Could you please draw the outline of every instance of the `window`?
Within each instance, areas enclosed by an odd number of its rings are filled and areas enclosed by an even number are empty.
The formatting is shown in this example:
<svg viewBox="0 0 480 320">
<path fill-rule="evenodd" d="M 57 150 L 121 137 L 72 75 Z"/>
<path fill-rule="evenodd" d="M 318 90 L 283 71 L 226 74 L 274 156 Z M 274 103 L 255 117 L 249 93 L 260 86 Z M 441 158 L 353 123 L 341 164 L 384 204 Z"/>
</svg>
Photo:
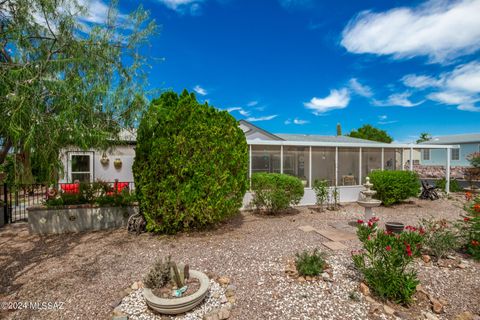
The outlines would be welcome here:
<svg viewBox="0 0 480 320">
<path fill-rule="evenodd" d="M 360 185 L 361 181 L 359 181 L 359 165 L 360 157 L 359 148 L 347 148 L 339 147 L 338 150 L 338 186 Z"/>
<path fill-rule="evenodd" d="M 382 149 L 380 148 L 362 148 L 362 183 L 366 182 L 366 178 L 372 171 L 376 170 L 380 170 L 382 166 L 382 160 L 381 162 L 382 154 Z"/>
<path fill-rule="evenodd" d="M 252 145 L 252 173 L 260 172 L 275 173 L 280 173 L 280 158 L 281 150 L 280 146 L 270 146 Z"/>
<path fill-rule="evenodd" d="M 422 149 L 422 153 L 421 151 L 422 156 L 422 160 L 428 160 L 426 161 L 430 160 L 430 149 Z"/>
<path fill-rule="evenodd" d="M 460 160 L 460 149 L 458 148 L 455 148 L 451 149 L 451 160 Z"/>
<path fill-rule="evenodd" d="M 80 154 L 72 154 L 71 157 L 71 180 L 72 182 L 77 180 L 81 182 L 87 182 L 91 181 L 91 159 L 90 155 Z"/>
<path fill-rule="evenodd" d="M 308 185 L 309 171 L 310 166 L 309 163 L 309 147 L 303 147 L 285 146 L 283 152 L 283 159 L 284 163 L 283 168 L 283 173 L 295 176 L 302 180 L 306 187 Z"/>
<path fill-rule="evenodd" d="M 336 182 L 335 179 L 335 147 L 312 147 L 312 183 L 316 180 L 326 180 L 330 186 L 334 186 Z"/>
</svg>

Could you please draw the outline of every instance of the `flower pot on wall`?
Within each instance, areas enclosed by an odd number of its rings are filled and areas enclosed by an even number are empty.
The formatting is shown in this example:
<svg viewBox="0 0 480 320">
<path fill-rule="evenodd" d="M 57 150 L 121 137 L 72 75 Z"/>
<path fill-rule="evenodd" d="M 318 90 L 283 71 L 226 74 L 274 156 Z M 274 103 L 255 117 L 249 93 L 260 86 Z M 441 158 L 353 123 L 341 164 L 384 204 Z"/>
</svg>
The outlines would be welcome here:
<svg viewBox="0 0 480 320">
<path fill-rule="evenodd" d="M 116 158 L 118 159 L 115 159 L 114 163 L 114 167 L 117 169 L 121 169 L 122 165 L 122 160 L 120 158 Z"/>
<path fill-rule="evenodd" d="M 102 159 L 101 157 L 100 161 L 103 166 L 107 166 L 109 164 L 109 160 L 108 156 L 104 153 L 103 152 Z"/>
</svg>

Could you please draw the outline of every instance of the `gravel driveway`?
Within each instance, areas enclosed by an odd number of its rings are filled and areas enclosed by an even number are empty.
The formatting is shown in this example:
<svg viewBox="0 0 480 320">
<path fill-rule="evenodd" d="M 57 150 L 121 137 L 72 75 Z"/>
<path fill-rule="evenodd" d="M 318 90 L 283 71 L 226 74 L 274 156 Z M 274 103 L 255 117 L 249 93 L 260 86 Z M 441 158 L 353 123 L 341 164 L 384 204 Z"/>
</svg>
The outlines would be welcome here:
<svg viewBox="0 0 480 320">
<path fill-rule="evenodd" d="M 361 296 L 359 302 L 350 298 L 351 292 L 358 292 L 359 275 L 352 267 L 349 251 L 360 248 L 357 240 L 345 241 L 348 249 L 332 252 L 320 243 L 328 241 L 317 233 L 301 231 L 298 227 L 308 225 L 320 230 L 328 225 L 351 232 L 356 230 L 347 223 L 362 217 L 362 208 L 355 204 L 349 204 L 334 212 L 317 213 L 304 206 L 280 216 L 263 216 L 245 212 L 211 231 L 173 236 L 129 235 L 125 230 L 118 230 L 42 237 L 29 235 L 26 223 L 13 224 L 0 229 L 0 301 L 21 302 L 62 302 L 50 310 L 34 310 L 0 311 L 0 318 L 15 319 L 111 319 L 112 306 L 118 304 L 120 292 L 135 281 L 140 280 L 157 257 L 170 254 L 174 260 L 187 262 L 195 269 L 202 270 L 212 275 L 229 277 L 236 288 L 236 301 L 230 319 L 395 319 L 390 314 L 371 312 L 371 304 Z M 464 311 L 480 314 L 480 265 L 469 260 L 466 269 L 440 267 L 426 264 L 418 260 L 419 276 L 426 291 L 448 302 L 444 314 L 436 315 L 440 319 L 454 319 L 456 315 Z M 414 224 L 422 217 L 458 219 L 463 212 L 461 200 L 440 200 L 433 202 L 416 200 L 410 203 L 387 208 L 379 208 L 375 211 L 381 223 L 392 220 Z M 333 272 L 333 282 L 323 281 L 300 283 L 284 274 L 287 263 L 300 250 L 318 248 L 328 253 L 328 260 Z M 405 318 L 424 319 L 420 311 L 430 309 L 429 303 L 420 300 L 410 309 L 395 307 Z"/>
</svg>

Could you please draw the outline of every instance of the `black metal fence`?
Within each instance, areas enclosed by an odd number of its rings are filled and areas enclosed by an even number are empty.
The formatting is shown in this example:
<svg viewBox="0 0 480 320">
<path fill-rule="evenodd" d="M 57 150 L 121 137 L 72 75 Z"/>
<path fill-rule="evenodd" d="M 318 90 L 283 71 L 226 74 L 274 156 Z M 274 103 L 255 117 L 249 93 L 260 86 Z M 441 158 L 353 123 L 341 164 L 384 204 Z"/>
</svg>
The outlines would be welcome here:
<svg viewBox="0 0 480 320">
<path fill-rule="evenodd" d="M 4 222 L 7 223 L 11 223 L 21 221 L 27 221 L 28 215 L 27 207 L 45 204 L 46 199 L 52 194 L 52 189 L 54 189 L 58 192 L 61 192 L 73 194 L 80 191 L 79 183 L 60 183 L 52 188 L 43 184 L 24 184 L 11 186 L 7 184 L 3 184 L 2 191 Z M 113 182 L 106 182 L 111 188 L 111 193 L 120 192 L 126 188 L 130 190 L 134 190 L 134 182 L 122 182 L 117 181 Z"/>
</svg>

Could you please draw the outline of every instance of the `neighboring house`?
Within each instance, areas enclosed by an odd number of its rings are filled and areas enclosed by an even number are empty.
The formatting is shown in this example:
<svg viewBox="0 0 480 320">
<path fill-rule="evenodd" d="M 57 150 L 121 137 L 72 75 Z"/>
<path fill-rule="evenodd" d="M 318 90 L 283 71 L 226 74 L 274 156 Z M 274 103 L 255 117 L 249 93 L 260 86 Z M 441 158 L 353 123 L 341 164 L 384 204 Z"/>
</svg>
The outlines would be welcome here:
<svg viewBox="0 0 480 320">
<path fill-rule="evenodd" d="M 435 145 L 456 145 L 459 147 L 451 149 L 450 163 L 452 167 L 465 167 L 470 165 L 467 156 L 475 152 L 480 152 L 480 133 L 476 133 L 472 134 L 466 134 L 442 136 L 434 137 L 430 140 L 419 144 Z M 446 150 L 442 149 L 421 149 L 421 153 L 420 164 L 427 166 L 442 166 L 446 165 Z"/>
</svg>

